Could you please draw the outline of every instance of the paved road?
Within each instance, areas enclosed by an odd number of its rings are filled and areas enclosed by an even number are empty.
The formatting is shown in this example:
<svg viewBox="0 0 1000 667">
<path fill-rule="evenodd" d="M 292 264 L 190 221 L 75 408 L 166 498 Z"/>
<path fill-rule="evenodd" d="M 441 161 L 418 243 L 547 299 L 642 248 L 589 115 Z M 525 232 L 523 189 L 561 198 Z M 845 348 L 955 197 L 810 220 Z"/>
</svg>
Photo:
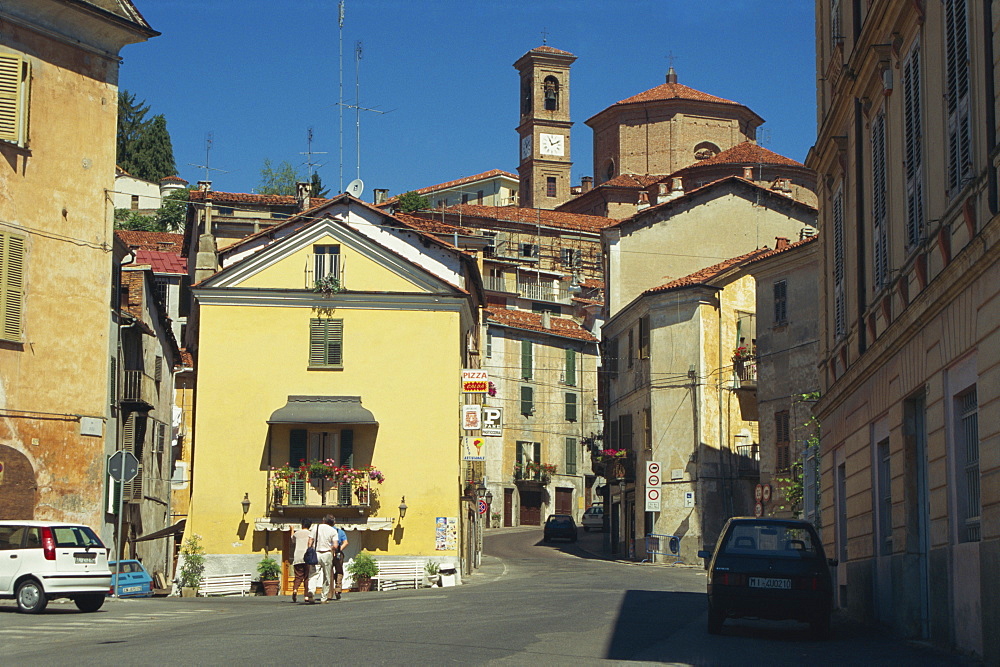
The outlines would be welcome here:
<svg viewBox="0 0 1000 667">
<path fill-rule="evenodd" d="M 599 558 L 601 535 L 581 533 L 580 543 L 543 544 L 539 528 L 490 531 L 482 570 L 461 587 L 344 595 L 344 600 L 325 605 L 292 604 L 288 598 L 175 598 L 109 601 L 99 613 L 79 614 L 72 604 L 52 603 L 42 616 L 18 615 L 10 602 L 0 602 L 0 663 L 61 665 L 116 664 L 253 664 L 350 662 L 370 664 L 573 665 L 642 662 L 700 665 L 779 664 L 844 664 L 943 665 L 963 664 L 958 658 L 841 622 L 835 623 L 833 641 L 810 642 L 806 627 L 794 623 L 728 622 L 721 637 L 710 637 L 705 630 L 704 574 L 699 568 L 619 563 Z"/>
</svg>

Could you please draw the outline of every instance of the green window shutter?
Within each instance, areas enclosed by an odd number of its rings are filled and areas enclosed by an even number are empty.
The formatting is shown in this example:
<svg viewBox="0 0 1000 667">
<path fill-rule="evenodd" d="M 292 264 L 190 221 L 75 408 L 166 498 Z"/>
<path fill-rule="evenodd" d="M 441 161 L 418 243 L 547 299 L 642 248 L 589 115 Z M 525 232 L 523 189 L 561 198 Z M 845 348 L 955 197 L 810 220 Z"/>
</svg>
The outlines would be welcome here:
<svg viewBox="0 0 1000 667">
<path fill-rule="evenodd" d="M 541 443 L 535 442 L 537 443 L 533 443 L 533 460 L 536 464 L 541 462 Z"/>
<path fill-rule="evenodd" d="M 524 379 L 530 379 L 533 377 L 532 372 L 533 363 L 532 362 L 532 342 L 528 340 L 521 340 L 521 362 L 522 370 L 521 377 Z"/>
<path fill-rule="evenodd" d="M 304 429 L 291 429 L 289 439 L 289 465 L 293 468 L 298 468 L 300 460 L 305 460 L 307 457 L 307 431 Z"/>
<path fill-rule="evenodd" d="M 340 432 L 340 459 L 339 464 L 353 467 L 354 463 L 353 451 L 354 431 L 351 429 L 345 429 Z"/>
<path fill-rule="evenodd" d="M 565 393 L 565 417 L 567 421 L 575 422 L 577 419 L 577 396 L 573 393 Z"/>
<path fill-rule="evenodd" d="M 343 323 L 343 319 L 327 319 L 315 318 L 310 320 L 310 333 L 309 366 L 342 366 Z"/>
<path fill-rule="evenodd" d="M 570 348 L 565 351 L 566 356 L 565 361 L 565 384 L 572 386 L 576 386 L 576 351 Z"/>
<path fill-rule="evenodd" d="M 486 337 L 486 355 L 485 353 L 486 358 L 492 358 L 492 354 L 493 338 L 492 333 L 487 332 Z"/>
<path fill-rule="evenodd" d="M 533 397 L 533 388 L 529 386 L 523 385 L 521 388 L 521 414 L 528 416 L 534 412 Z"/>
<path fill-rule="evenodd" d="M 27 70 L 27 63 L 21 56 L 14 54 L 0 54 L 0 140 L 22 144 L 24 137 L 25 101 L 23 97 L 26 91 L 22 87 L 22 83 L 25 79 Z"/>
<path fill-rule="evenodd" d="M 566 452 L 565 450 L 566 472 L 568 474 L 577 474 L 577 442 L 576 438 L 567 437 L 565 440 Z"/>
<path fill-rule="evenodd" d="M 25 238 L 5 233 L 0 235 L 0 326 L 2 330 L 1 337 L 5 340 L 20 341 L 22 336 L 22 324 Z"/>
</svg>

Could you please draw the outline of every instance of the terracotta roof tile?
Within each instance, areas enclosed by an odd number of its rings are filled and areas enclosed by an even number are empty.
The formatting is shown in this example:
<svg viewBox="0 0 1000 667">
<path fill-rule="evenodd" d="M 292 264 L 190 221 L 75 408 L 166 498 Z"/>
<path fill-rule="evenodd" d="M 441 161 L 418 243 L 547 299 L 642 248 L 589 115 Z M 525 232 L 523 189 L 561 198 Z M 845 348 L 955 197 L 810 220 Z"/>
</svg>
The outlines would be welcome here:
<svg viewBox="0 0 1000 667">
<path fill-rule="evenodd" d="M 647 289 L 644 294 L 660 293 L 680 289 L 687 287 L 706 284 L 713 279 L 726 271 L 739 265 L 758 258 L 769 252 L 770 248 L 764 247 L 734 258 L 726 260 L 660 286 Z"/>
<path fill-rule="evenodd" d="M 744 106 L 736 102 L 708 94 L 678 83 L 665 83 L 620 101 L 615 104 L 620 105 L 662 100 L 677 99 L 691 100 L 739 106 Z"/>
<path fill-rule="evenodd" d="M 782 165 L 804 167 L 801 163 L 781 155 L 748 141 L 741 143 L 714 156 L 697 162 L 687 167 L 683 171 L 709 165 L 748 163 L 759 164 L 777 164 Z"/>
<path fill-rule="evenodd" d="M 492 306 L 483 310 L 489 320 L 497 324 L 513 328 L 544 333 L 591 342 L 598 342 L 597 338 L 574 320 L 550 315 L 550 328 L 546 329 L 542 323 L 542 314 Z"/>
<path fill-rule="evenodd" d="M 428 186 L 413 191 L 419 194 L 424 194 L 462 185 L 499 176 L 505 176 L 516 181 L 518 180 L 518 176 L 512 173 L 499 169 L 495 169 L 436 185 Z M 392 198 L 388 201 L 393 201 L 399 198 L 397 196 Z"/>
<path fill-rule="evenodd" d="M 801 247 L 817 241 L 819 237 L 818 234 L 793 243 L 788 244 L 783 247 L 773 249 L 766 252 L 759 256 L 755 257 L 747 263 L 752 263 L 766 259 Z"/>
<path fill-rule="evenodd" d="M 616 187 L 623 188 L 644 189 L 653 184 L 658 182 L 667 176 L 651 174 L 646 175 L 640 174 L 621 174 L 595 187 Z"/>
<path fill-rule="evenodd" d="M 569 52 L 557 49 L 546 45 L 543 45 L 530 50 L 534 52 L 539 52 L 555 54 L 568 55 L 575 55 Z"/>
<path fill-rule="evenodd" d="M 429 218 L 425 218 L 402 213 L 394 213 L 393 217 L 406 223 L 410 226 L 425 233 L 438 234 L 452 234 L 457 233 L 461 235 L 468 235 L 472 230 L 465 227 L 459 227 L 451 225 Z"/>
<path fill-rule="evenodd" d="M 160 179 L 160 182 L 173 182 L 184 183 L 186 184 L 190 182 L 176 175 L 171 175 Z"/>
<path fill-rule="evenodd" d="M 193 356 L 189 350 L 185 347 L 180 349 L 180 365 L 185 368 L 194 368 Z"/>
<path fill-rule="evenodd" d="M 605 285 L 604 281 L 602 280 L 591 278 L 587 278 L 580 282 L 581 287 L 592 289 L 603 289 Z"/>
<path fill-rule="evenodd" d="M 115 230 L 116 236 L 132 250 L 151 250 L 155 251 L 181 253 L 184 239 L 183 234 L 160 232 L 155 232 L 124 230 Z"/>
<path fill-rule="evenodd" d="M 186 258 L 175 252 L 164 252 L 153 250 L 140 250 L 136 251 L 136 258 L 135 263 L 137 264 L 150 266 L 154 274 L 187 274 L 187 265 Z"/>
<path fill-rule="evenodd" d="M 499 207 L 464 204 L 450 207 L 444 210 L 449 214 L 493 219 L 499 221 L 515 222 L 526 224 L 534 224 L 538 223 L 552 227 L 597 233 L 604 227 L 617 221 L 606 217 L 571 213 L 550 210 L 507 206 Z"/>
<path fill-rule="evenodd" d="M 211 199 L 214 204 L 242 204 L 296 206 L 298 202 L 296 197 L 291 195 L 268 195 L 245 193 L 231 193 L 215 191 L 211 191 Z M 206 201 L 205 192 L 200 190 L 192 190 L 189 197 L 191 201 Z M 310 208 L 319 205 L 331 200 L 322 198 L 310 198 Z"/>
</svg>

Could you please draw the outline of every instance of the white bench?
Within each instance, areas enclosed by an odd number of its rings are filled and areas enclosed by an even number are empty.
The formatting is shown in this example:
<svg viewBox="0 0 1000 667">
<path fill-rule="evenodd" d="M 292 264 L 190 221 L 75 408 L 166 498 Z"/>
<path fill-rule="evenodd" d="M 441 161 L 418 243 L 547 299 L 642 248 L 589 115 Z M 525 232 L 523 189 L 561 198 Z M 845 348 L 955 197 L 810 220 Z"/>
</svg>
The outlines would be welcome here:
<svg viewBox="0 0 1000 667">
<path fill-rule="evenodd" d="M 425 568 L 424 562 L 420 560 L 395 561 L 387 560 L 378 560 L 379 573 L 372 578 L 378 579 L 378 591 L 393 590 L 400 588 L 420 588 Z"/>
<path fill-rule="evenodd" d="M 250 593 L 252 575 L 249 573 L 243 573 L 239 574 L 203 576 L 199 583 L 198 590 L 198 594 L 202 596 L 239 594 L 240 596 L 244 596 Z"/>
</svg>

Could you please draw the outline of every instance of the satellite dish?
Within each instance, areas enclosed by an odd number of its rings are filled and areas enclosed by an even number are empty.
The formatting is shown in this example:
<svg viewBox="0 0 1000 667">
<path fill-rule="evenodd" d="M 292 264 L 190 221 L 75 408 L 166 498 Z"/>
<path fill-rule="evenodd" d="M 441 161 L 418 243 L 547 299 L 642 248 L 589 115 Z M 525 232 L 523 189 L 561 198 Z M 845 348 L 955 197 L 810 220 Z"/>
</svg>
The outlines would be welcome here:
<svg viewBox="0 0 1000 667">
<path fill-rule="evenodd" d="M 360 199 L 361 196 L 364 190 L 364 182 L 360 179 L 356 179 L 351 181 L 347 187 L 346 193 L 351 195 L 353 197 Z"/>
</svg>

